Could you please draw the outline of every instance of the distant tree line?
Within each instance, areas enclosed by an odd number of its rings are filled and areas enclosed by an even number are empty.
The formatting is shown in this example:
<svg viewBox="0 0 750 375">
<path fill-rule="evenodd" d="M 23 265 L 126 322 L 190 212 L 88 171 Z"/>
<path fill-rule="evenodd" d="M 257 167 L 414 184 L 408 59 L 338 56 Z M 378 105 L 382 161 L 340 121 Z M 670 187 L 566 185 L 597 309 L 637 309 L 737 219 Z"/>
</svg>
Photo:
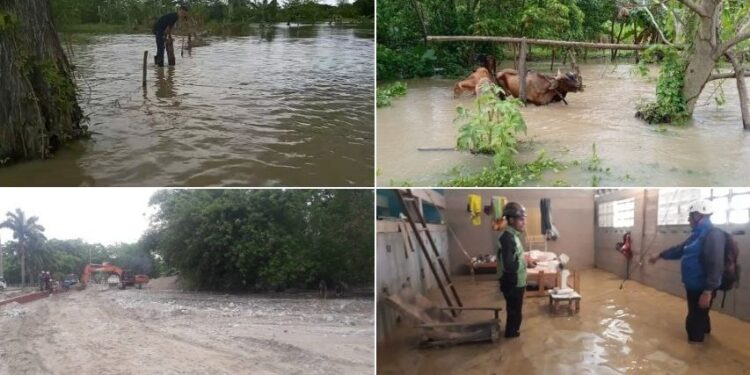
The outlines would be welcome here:
<svg viewBox="0 0 750 375">
<path fill-rule="evenodd" d="M 149 29 L 157 18 L 164 14 L 175 11 L 178 5 L 184 4 L 190 7 L 189 16 L 199 24 L 216 22 L 220 23 L 281 22 L 325 22 L 335 18 L 340 18 L 352 20 L 362 18 L 372 19 L 374 15 L 374 0 L 340 0 L 336 6 L 321 3 L 316 0 L 189 0 L 183 1 L 165 0 L 52 0 L 55 21 L 60 24 L 90 24 L 95 23 L 127 25 L 135 29 Z"/>
<path fill-rule="evenodd" d="M 48 239 L 44 236 L 45 227 L 39 224 L 40 219 L 34 216 L 29 218 L 21 209 L 6 213 L 5 221 L 0 221 L 0 226 L 10 229 L 13 233 L 13 239 L 0 244 L 0 249 L 3 253 L 4 275 L 6 281 L 12 284 L 21 284 L 23 275 L 26 285 L 37 282 L 36 277 L 40 271 L 50 271 L 57 280 L 69 274 L 79 275 L 87 263 L 100 263 L 109 262 L 122 268 L 157 277 L 166 272 L 166 267 L 155 254 L 148 251 L 147 245 L 150 238 L 147 233 L 142 239 L 132 244 L 120 243 L 111 245 L 93 244 L 78 239 L 70 240 Z"/>
</svg>

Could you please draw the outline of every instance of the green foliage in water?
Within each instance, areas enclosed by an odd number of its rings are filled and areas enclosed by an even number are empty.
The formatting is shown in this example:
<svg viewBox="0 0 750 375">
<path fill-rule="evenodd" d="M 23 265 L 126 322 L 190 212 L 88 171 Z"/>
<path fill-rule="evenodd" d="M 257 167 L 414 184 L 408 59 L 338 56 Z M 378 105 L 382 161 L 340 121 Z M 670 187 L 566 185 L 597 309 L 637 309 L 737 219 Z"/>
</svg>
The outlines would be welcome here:
<svg viewBox="0 0 750 375">
<path fill-rule="evenodd" d="M 377 107 L 383 107 L 390 106 L 394 98 L 405 96 L 407 92 L 407 87 L 406 83 L 400 82 L 396 82 L 382 88 L 378 88 L 376 98 L 377 103 Z"/>
<path fill-rule="evenodd" d="M 636 116 L 652 124 L 670 123 L 681 124 L 689 118 L 686 101 L 682 93 L 686 61 L 675 48 L 661 45 L 649 47 L 645 52 L 641 64 L 652 62 L 660 58 L 662 64 L 656 90 L 656 102 L 645 102 L 638 104 Z M 641 72 L 648 71 L 642 68 Z"/>
<path fill-rule="evenodd" d="M 493 166 L 482 170 L 479 174 L 470 176 L 460 176 L 447 182 L 450 186 L 518 186 L 532 180 L 539 179 L 545 170 L 556 169 L 563 167 L 561 163 L 547 157 L 543 150 L 534 162 L 524 164 L 515 160 L 519 144 L 518 135 L 526 132 L 526 126 L 520 111 L 523 102 L 517 99 L 500 100 L 496 97 L 497 89 L 480 94 L 476 101 L 476 109 L 472 111 L 463 107 L 458 107 L 458 116 L 456 121 L 462 124 L 458 134 L 457 149 L 478 153 L 493 154 Z"/>
<path fill-rule="evenodd" d="M 361 285 L 371 285 L 374 266 L 373 190 L 283 190 L 161 190 L 152 197 L 151 204 L 156 206 L 154 235 L 155 247 L 167 264 L 174 267 L 186 281 L 201 289 L 256 290 L 314 287 L 323 279 L 331 286 L 336 282 Z"/>
<path fill-rule="evenodd" d="M 489 153 L 506 159 L 512 159 L 513 154 L 517 153 L 517 134 L 526 132 L 527 128 L 520 111 L 523 104 L 519 99 L 511 98 L 504 100 L 498 100 L 495 90 L 482 93 L 475 101 L 476 107 L 474 112 L 462 106 L 457 107 L 458 116 L 455 121 L 463 124 L 460 128 L 457 143 L 458 149 L 479 153 Z"/>
<path fill-rule="evenodd" d="M 611 169 L 604 166 L 602 161 L 597 152 L 596 144 L 594 143 L 592 146 L 592 155 L 586 162 L 586 170 L 592 173 L 591 180 L 591 187 L 598 187 L 601 181 L 602 175 L 611 175 Z"/>
</svg>

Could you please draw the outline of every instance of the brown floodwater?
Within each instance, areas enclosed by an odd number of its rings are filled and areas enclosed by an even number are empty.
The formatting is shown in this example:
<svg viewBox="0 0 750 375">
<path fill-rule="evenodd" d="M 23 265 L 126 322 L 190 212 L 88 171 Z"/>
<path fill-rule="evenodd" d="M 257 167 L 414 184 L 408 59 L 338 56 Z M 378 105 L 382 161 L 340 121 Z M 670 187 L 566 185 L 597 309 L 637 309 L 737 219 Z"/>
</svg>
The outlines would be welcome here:
<svg viewBox="0 0 750 375">
<path fill-rule="evenodd" d="M 745 162 L 750 156 L 750 132 L 743 131 L 735 81 L 727 79 L 719 89 L 719 81 L 709 82 L 701 97 L 693 118 L 687 126 L 656 127 L 634 118 L 636 104 L 643 98 L 654 98 L 657 69 L 653 68 L 649 78 L 641 78 L 634 70 L 633 64 L 581 64 L 585 92 L 567 94 L 568 105 L 557 103 L 540 107 L 529 105 L 522 110 L 528 129 L 527 135 L 520 137 L 527 142 L 519 154 L 520 160 L 532 160 L 541 149 L 555 159 L 569 163 L 570 167 L 557 173 L 547 172 L 541 181 L 530 181 L 530 185 L 553 185 L 590 186 L 594 178 L 600 178 L 599 185 L 620 186 L 736 186 L 750 184 L 750 164 Z M 378 186 L 407 183 L 417 186 L 433 186 L 455 175 L 454 169 L 470 174 L 492 164 L 490 158 L 457 151 L 419 151 L 418 148 L 453 148 L 456 142 L 458 126 L 454 121 L 457 105 L 472 106 L 475 100 L 466 93 L 461 99 L 454 99 L 452 89 L 455 80 L 433 78 L 407 80 L 408 92 L 406 96 L 395 100 L 392 106 L 378 109 L 377 124 Z M 593 143 L 601 160 L 602 172 L 592 173 L 586 167 L 593 156 Z M 727 103 L 718 107 L 713 98 L 719 98 L 722 91 Z M 531 65 L 541 71 L 550 69 L 548 63 Z"/>
<path fill-rule="evenodd" d="M 410 329 L 404 329 L 394 335 L 392 340 L 377 347 L 377 374 L 645 374 L 750 374 L 750 323 L 715 311 L 711 312 L 712 332 L 703 344 L 689 344 L 684 329 L 684 321 L 687 309 L 685 300 L 629 280 L 621 291 L 618 287 L 621 281 L 616 275 L 596 269 L 581 272 L 581 311 L 574 315 L 568 315 L 562 307 L 556 316 L 549 312 L 546 297 L 525 298 L 523 310 L 524 314 L 519 338 L 510 340 L 500 339 L 499 344 L 484 343 L 432 349 L 416 349 L 418 335 Z M 505 306 L 495 281 L 480 277 L 474 284 L 469 277 L 459 277 L 457 287 L 465 306 Z M 461 319 L 489 319 L 487 314 L 464 312 Z M 438 301 L 440 297 L 436 292 L 432 299 Z M 502 312 L 503 325 L 506 320 Z"/>
<path fill-rule="evenodd" d="M 177 66 L 161 68 L 153 66 L 154 37 L 146 35 L 98 35 L 73 38 L 71 59 L 81 76 L 79 101 L 90 120 L 91 139 L 78 142 L 56 153 L 54 159 L 21 163 L 0 169 L 0 185 L 53 185 L 222 186 L 372 186 L 374 173 L 373 44 L 372 30 L 319 26 L 288 27 L 282 24 L 246 37 L 208 38 L 210 45 L 197 48 L 180 58 L 181 38 L 175 37 Z M 144 92 L 141 82 L 143 52 L 149 50 L 148 85 Z"/>
</svg>

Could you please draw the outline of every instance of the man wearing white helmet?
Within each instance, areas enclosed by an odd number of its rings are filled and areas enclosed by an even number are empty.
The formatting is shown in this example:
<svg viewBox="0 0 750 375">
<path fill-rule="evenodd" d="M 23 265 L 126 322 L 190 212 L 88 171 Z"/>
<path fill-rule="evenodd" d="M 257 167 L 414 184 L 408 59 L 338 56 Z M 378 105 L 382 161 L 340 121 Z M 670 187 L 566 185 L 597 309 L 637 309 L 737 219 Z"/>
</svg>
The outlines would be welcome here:
<svg viewBox="0 0 750 375">
<path fill-rule="evenodd" d="M 681 260 L 681 267 L 682 281 L 686 287 L 688 306 L 688 314 L 686 320 L 686 328 L 690 342 L 703 342 L 705 334 L 710 333 L 711 329 L 709 313 L 712 302 L 720 285 L 724 264 L 724 251 L 726 239 L 724 233 L 712 224 L 710 218 L 713 213 L 711 201 L 707 200 L 699 200 L 692 203 L 689 207 L 689 215 L 688 220 L 692 230 L 690 237 L 684 242 L 661 252 L 660 254 L 650 257 L 649 262 L 653 264 L 659 259 Z"/>
</svg>

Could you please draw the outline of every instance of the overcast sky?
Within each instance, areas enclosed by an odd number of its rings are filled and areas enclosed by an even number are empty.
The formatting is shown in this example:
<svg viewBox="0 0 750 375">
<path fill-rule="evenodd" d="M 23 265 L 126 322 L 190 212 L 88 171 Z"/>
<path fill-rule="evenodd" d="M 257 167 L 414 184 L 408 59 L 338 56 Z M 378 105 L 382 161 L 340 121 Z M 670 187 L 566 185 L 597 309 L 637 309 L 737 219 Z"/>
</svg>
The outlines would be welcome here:
<svg viewBox="0 0 750 375">
<path fill-rule="evenodd" d="M 39 224 L 45 227 L 46 238 L 69 239 L 80 238 L 89 243 L 100 243 L 107 245 L 119 242 L 135 242 L 148 226 L 153 209 L 148 207 L 148 200 L 158 188 L 0 188 L 0 222 L 5 221 L 7 212 L 20 208 L 29 216 L 39 216 Z M 6 229 L 0 229 L 0 241 L 5 242 L 12 239 L 12 232 Z"/>
</svg>

